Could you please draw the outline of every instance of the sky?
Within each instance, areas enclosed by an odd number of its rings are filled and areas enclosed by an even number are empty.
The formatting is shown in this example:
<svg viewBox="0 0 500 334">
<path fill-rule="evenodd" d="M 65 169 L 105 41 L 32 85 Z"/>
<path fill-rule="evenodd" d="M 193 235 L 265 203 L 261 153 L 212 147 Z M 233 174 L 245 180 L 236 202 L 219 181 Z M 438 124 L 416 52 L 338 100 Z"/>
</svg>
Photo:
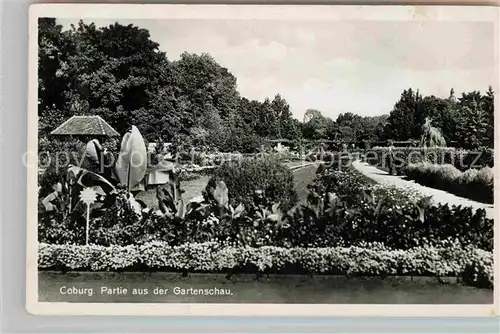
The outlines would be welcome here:
<svg viewBox="0 0 500 334">
<path fill-rule="evenodd" d="M 100 26 L 112 24 L 116 21 L 122 24 L 132 24 L 149 30 L 152 40 L 157 42 L 170 60 L 178 60 L 181 53 L 209 53 L 221 65 L 227 68 L 236 77 L 240 94 L 246 98 L 260 100 L 280 94 L 288 101 L 295 117 L 301 119 L 308 108 L 316 109 L 334 120 L 340 113 L 351 112 L 366 116 L 388 114 L 405 88 L 419 89 L 422 94 L 448 97 L 451 87 L 459 95 L 463 92 L 475 90 L 486 91 L 489 85 L 494 85 L 494 28 L 491 23 L 477 22 L 451 22 L 357 21 L 207 20 L 84 20 Z M 58 19 L 65 29 L 76 20 Z"/>
</svg>

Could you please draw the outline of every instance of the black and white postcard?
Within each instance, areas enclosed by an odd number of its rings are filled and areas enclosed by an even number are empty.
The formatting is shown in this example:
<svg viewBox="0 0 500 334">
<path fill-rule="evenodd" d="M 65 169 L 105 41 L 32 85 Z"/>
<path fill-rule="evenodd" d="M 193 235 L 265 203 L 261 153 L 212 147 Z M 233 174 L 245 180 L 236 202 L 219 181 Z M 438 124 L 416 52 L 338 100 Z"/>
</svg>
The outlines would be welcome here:
<svg viewBox="0 0 500 334">
<path fill-rule="evenodd" d="M 193 5 L 47 4 L 30 7 L 30 61 L 28 165 L 27 307 L 33 314 L 172 315 L 242 315 L 307 316 L 359 315 L 482 316 L 498 314 L 494 291 L 494 182 L 495 104 L 498 92 L 498 8 L 430 6 Z"/>
</svg>

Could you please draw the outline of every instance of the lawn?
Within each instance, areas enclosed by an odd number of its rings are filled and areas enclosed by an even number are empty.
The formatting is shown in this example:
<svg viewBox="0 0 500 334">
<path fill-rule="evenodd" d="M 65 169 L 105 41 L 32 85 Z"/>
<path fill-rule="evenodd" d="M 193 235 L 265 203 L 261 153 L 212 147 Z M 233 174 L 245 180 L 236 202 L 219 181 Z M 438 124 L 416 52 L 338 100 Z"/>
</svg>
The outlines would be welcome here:
<svg viewBox="0 0 500 334">
<path fill-rule="evenodd" d="M 295 184 L 295 188 L 298 194 L 300 202 L 304 203 L 308 194 L 307 185 L 311 184 L 316 174 L 317 165 L 308 165 L 301 168 L 294 170 Z M 186 202 L 198 196 L 201 196 L 210 178 L 208 175 L 199 175 L 199 177 L 195 179 L 186 181 L 181 181 L 181 189 L 184 191 L 183 198 Z M 141 200 L 149 207 L 151 207 L 157 210 L 158 206 L 156 195 L 156 189 L 152 188 L 138 194 L 137 199 Z M 297 167 L 305 163 L 301 161 L 295 161 L 286 164 L 289 168 Z"/>
<path fill-rule="evenodd" d="M 299 199 L 299 203 L 305 204 L 308 194 L 309 194 L 308 185 L 312 184 L 313 181 L 316 175 L 316 171 L 318 167 L 315 165 L 308 165 L 308 166 L 294 170 L 294 176 L 295 190 L 297 193 Z"/>
<path fill-rule="evenodd" d="M 52 272 L 39 272 L 39 301 L 44 302 L 104 302 L 185 303 L 189 302 L 206 303 L 300 303 L 323 304 L 492 304 L 494 291 L 486 289 L 482 290 L 453 283 L 446 284 L 440 283 L 434 278 L 417 278 L 413 281 L 408 278 L 396 277 L 380 278 L 376 277 L 358 278 L 348 278 L 341 276 L 326 276 L 274 275 L 256 280 L 254 275 L 238 275 L 229 280 L 220 274 L 194 274 L 184 277 L 176 273 L 72 273 L 64 274 Z M 176 291 L 176 287 L 182 289 L 208 289 L 215 288 L 230 294 L 224 295 L 201 296 L 179 294 L 182 290 Z M 86 295 L 63 295 L 60 291 L 62 286 L 92 289 L 94 293 L 91 297 Z M 116 295 L 101 294 L 101 287 L 107 287 L 109 291 L 115 288 L 127 289 L 127 294 Z M 133 288 L 136 292 L 148 290 L 148 295 L 133 295 Z M 159 289 L 163 290 L 164 294 L 159 294 Z"/>
</svg>

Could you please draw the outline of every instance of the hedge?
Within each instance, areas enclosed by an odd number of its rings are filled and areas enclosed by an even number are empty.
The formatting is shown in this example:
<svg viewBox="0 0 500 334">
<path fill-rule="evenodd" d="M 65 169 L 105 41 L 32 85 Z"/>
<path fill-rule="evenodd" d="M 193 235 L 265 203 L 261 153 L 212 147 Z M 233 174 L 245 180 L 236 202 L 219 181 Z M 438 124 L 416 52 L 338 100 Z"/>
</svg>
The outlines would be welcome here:
<svg viewBox="0 0 500 334">
<path fill-rule="evenodd" d="M 481 148 L 475 151 L 452 148 L 444 148 L 436 147 L 432 148 L 412 147 L 399 147 L 392 148 L 395 159 L 395 163 L 400 167 L 404 167 L 409 164 L 425 162 L 436 164 L 450 164 L 462 171 L 474 168 L 479 168 L 488 166 L 493 168 L 494 160 L 494 153 L 493 149 L 487 148 Z M 389 147 L 375 147 L 365 152 L 367 162 L 380 168 L 386 170 L 388 166 Z"/>
<path fill-rule="evenodd" d="M 231 204 L 235 206 L 241 203 L 247 207 L 252 206 L 255 200 L 256 192 L 261 192 L 267 201 L 279 203 L 282 210 L 286 211 L 293 207 L 298 201 L 298 197 L 294 187 L 294 176 L 292 171 L 286 166 L 282 164 L 278 156 L 267 155 L 265 156 L 235 161 L 226 162 L 218 168 L 214 170 L 213 175 L 206 188 L 212 187 L 215 189 L 216 184 L 221 180 L 225 182 L 229 190 L 229 196 Z"/>
<path fill-rule="evenodd" d="M 493 204 L 494 191 L 493 187 L 494 183 L 494 175 L 492 167 L 485 167 L 481 169 L 472 169 L 462 172 L 452 165 L 448 164 L 443 165 L 423 163 L 411 164 L 406 167 L 404 173 L 410 180 L 414 180 L 420 184 L 447 191 L 462 197 L 485 203 Z"/>
<path fill-rule="evenodd" d="M 325 274 L 367 276 L 411 275 L 412 276 L 435 276 L 439 277 L 452 276 L 460 277 L 467 284 L 491 289 L 493 285 L 493 254 L 473 247 L 463 247 L 451 240 L 441 242 L 440 246 L 423 246 L 405 250 L 390 249 L 379 243 L 367 243 L 349 247 L 305 248 L 284 248 L 271 246 L 258 248 L 233 246 L 217 242 L 196 243 L 171 246 L 162 242 L 155 242 L 139 245 L 105 247 L 96 245 L 81 246 L 77 245 L 67 245 L 39 244 L 39 252 L 38 265 L 40 269 L 70 271 L 161 271 L 199 272 L 212 273 L 239 273 Z"/>
</svg>

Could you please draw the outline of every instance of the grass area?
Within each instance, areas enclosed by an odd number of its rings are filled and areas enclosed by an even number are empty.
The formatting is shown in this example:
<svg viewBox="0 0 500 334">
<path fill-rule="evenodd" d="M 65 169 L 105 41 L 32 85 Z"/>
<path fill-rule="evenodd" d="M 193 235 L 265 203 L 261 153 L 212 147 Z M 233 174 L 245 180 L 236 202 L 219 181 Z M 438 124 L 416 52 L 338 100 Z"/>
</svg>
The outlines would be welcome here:
<svg viewBox="0 0 500 334">
<path fill-rule="evenodd" d="M 294 171 L 295 183 L 295 188 L 301 202 L 305 201 L 308 193 L 307 186 L 314 179 L 317 166 L 313 165 L 311 166 L 307 166 Z M 202 192 L 205 188 L 210 178 L 209 175 L 202 174 L 196 179 L 185 181 L 181 181 L 181 189 L 184 191 L 183 198 L 186 202 L 198 196 L 201 196 Z M 158 205 L 156 195 L 156 188 L 152 188 L 138 194 L 137 199 L 141 200 L 149 207 L 153 207 L 154 209 L 158 209 Z M 304 161 L 293 161 L 285 164 L 290 168 L 303 165 Z"/>
<path fill-rule="evenodd" d="M 463 286 L 455 283 L 446 284 L 440 283 L 434 278 L 417 278 L 413 281 L 408 278 L 390 277 L 383 279 L 378 277 L 350 278 L 339 276 L 326 276 L 274 275 L 256 280 L 254 275 L 238 275 L 229 280 L 220 274 L 194 274 L 184 277 L 176 273 L 72 273 L 64 274 L 52 272 L 39 272 L 39 301 L 45 302 L 113 302 L 164 303 L 285 303 L 338 304 L 493 304 L 493 291 Z M 190 288 L 197 289 L 210 289 L 217 288 L 226 294 L 209 296 L 178 293 Z M 61 294 L 61 287 L 71 288 L 92 289 L 93 295 L 89 296 L 82 291 L 76 295 Z M 111 290 L 117 288 L 127 289 L 127 294 L 101 294 L 103 286 Z M 143 293 L 134 295 L 134 289 Z M 164 294 L 159 294 L 159 289 L 163 290 Z M 147 288 L 148 294 L 144 294 Z"/>
<path fill-rule="evenodd" d="M 295 187 L 299 200 L 299 204 L 302 204 L 306 202 L 307 197 L 309 193 L 307 186 L 312 183 L 316 175 L 316 171 L 318 167 L 315 165 L 310 165 L 303 168 L 298 169 L 293 172 L 294 176 Z"/>
</svg>

